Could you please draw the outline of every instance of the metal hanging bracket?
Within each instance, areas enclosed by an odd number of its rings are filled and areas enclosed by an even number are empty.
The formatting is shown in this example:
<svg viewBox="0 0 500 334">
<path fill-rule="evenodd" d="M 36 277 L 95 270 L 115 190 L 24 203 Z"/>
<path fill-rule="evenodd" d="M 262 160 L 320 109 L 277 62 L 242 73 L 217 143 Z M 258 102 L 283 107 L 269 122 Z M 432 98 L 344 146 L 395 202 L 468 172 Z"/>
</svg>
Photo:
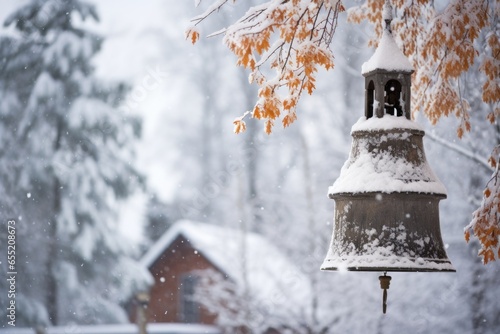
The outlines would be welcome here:
<svg viewBox="0 0 500 334">
<path fill-rule="evenodd" d="M 383 310 L 383 314 L 386 314 L 387 306 L 387 290 L 389 289 L 391 278 L 391 276 L 387 276 L 385 271 L 383 276 L 379 276 L 380 284 L 380 285 L 383 290 L 383 305 L 382 303 Z"/>
</svg>

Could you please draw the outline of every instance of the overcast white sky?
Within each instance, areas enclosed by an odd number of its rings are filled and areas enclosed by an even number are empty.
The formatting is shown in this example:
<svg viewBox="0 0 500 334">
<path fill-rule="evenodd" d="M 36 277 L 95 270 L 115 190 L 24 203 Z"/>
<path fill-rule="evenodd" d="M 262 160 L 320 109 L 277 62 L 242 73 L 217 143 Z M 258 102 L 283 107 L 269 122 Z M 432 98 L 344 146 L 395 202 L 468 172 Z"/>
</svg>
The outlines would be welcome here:
<svg viewBox="0 0 500 334">
<path fill-rule="evenodd" d="M 166 71 L 166 63 L 168 59 L 168 46 L 164 44 L 165 36 L 179 41 L 183 52 L 196 56 L 200 52 L 199 47 L 194 47 L 184 39 L 184 32 L 189 23 L 189 15 L 195 16 L 195 7 L 191 13 L 173 12 L 178 10 L 170 3 L 160 0 L 139 1 L 135 0 L 100 0 L 91 2 L 96 3 L 100 19 L 99 23 L 88 23 L 90 29 L 95 30 L 105 38 L 103 49 L 95 59 L 96 73 L 101 78 L 113 80 L 123 80 L 132 85 L 132 92 L 140 92 L 143 80 L 152 72 L 161 73 L 161 82 L 138 101 L 134 111 L 140 113 L 143 119 L 143 137 L 138 149 L 140 166 L 150 180 L 149 184 L 163 199 L 169 199 L 176 187 L 175 178 L 170 176 L 175 172 L 168 169 L 172 167 L 165 163 L 162 157 L 169 144 L 157 140 L 158 132 L 163 129 L 160 123 L 161 113 L 168 109 L 169 99 L 167 92 L 175 82 Z M 136 223 L 131 223 L 140 220 L 143 213 L 142 206 L 144 199 L 136 198 L 124 207 L 124 215 L 127 219 L 127 234 L 133 237 L 140 233 Z M 2 0 L 0 4 L 0 19 L 2 23 L 11 12 L 28 1 L 24 0 Z M 3 25 L 0 29 L 1 34 L 7 33 Z"/>
<path fill-rule="evenodd" d="M 157 192 L 163 199 L 167 200 L 172 197 L 177 185 L 172 164 L 167 162 L 168 150 L 174 150 L 173 143 L 163 142 L 161 134 L 167 126 L 162 123 L 162 113 L 168 112 L 171 87 L 176 81 L 166 69 L 170 51 L 165 43 L 165 36 L 178 40 L 184 53 L 200 52 L 184 39 L 184 31 L 188 25 L 189 17 L 184 13 L 174 13 L 175 6 L 162 0 L 150 0 L 146 1 L 128 0 L 97 0 L 101 21 L 95 28 L 106 38 L 103 49 L 96 60 L 97 75 L 107 79 L 125 80 L 133 85 L 131 97 L 140 96 L 140 101 L 132 100 L 137 103 L 136 111 L 140 113 L 143 120 L 143 138 L 137 149 L 140 167 L 146 174 L 149 186 Z M 141 233 L 139 223 L 144 217 L 143 210 L 146 198 L 136 197 L 122 209 L 127 221 L 126 233 L 133 238 Z M 143 99 L 141 94 L 142 82 L 152 71 L 160 76 L 155 89 L 148 90 Z"/>
</svg>

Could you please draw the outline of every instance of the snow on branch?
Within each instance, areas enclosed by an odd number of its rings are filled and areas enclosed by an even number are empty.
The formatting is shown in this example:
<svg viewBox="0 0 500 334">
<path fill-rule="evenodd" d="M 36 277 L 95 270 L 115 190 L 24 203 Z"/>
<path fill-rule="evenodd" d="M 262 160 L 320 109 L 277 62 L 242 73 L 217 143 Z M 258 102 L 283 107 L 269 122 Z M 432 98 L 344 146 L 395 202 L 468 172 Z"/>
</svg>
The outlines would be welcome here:
<svg viewBox="0 0 500 334">
<path fill-rule="evenodd" d="M 251 117 L 264 120 L 266 133 L 271 133 L 275 120 L 280 119 L 285 128 L 296 120 L 296 107 L 303 92 L 312 93 L 315 88 L 315 76 L 319 66 L 329 70 L 334 66 L 332 53 L 330 47 L 337 23 L 338 14 L 344 10 L 342 2 L 333 0 L 271 0 L 262 4 L 251 7 L 242 17 L 228 27 L 213 34 L 223 34 L 225 43 L 237 57 L 237 64 L 250 70 L 249 81 L 259 86 L 257 101 L 250 114 Z M 188 29 L 186 35 L 193 43 L 198 41 L 199 31 L 194 27 L 227 4 L 228 0 L 219 0 L 213 2 L 203 13 L 192 20 L 194 26 Z M 235 132 L 242 132 L 245 128 L 243 117 L 235 119 Z"/>
<path fill-rule="evenodd" d="M 198 16 L 193 18 L 191 21 L 196 25 L 200 23 L 210 16 L 212 14 L 215 12 L 220 10 L 229 0 L 220 0 L 216 1 L 205 10 L 202 14 Z M 196 0 L 195 5 L 197 8 L 200 4 L 202 0 Z"/>
<path fill-rule="evenodd" d="M 432 133 L 426 133 L 426 136 L 433 141 L 445 147 L 446 147 L 478 164 L 482 167 L 488 172 L 492 172 L 492 167 L 488 163 L 486 158 L 475 153 L 475 152 L 468 150 L 463 147 L 446 140 Z"/>
<path fill-rule="evenodd" d="M 478 238 L 481 245 L 478 255 L 482 257 L 485 264 L 491 261 L 500 260 L 500 145 L 497 145 L 493 151 L 489 161 L 491 165 L 495 169 L 483 193 L 483 200 L 480 207 L 473 213 L 473 218 L 469 225 L 465 227 L 464 231 L 466 240 L 469 241 L 471 232 Z"/>
</svg>

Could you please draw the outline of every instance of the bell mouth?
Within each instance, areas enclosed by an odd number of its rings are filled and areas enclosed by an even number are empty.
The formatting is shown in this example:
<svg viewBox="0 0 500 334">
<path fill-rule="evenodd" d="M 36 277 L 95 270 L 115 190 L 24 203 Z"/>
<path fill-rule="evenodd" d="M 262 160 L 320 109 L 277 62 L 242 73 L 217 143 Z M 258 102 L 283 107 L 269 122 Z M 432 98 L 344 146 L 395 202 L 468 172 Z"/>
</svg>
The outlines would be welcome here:
<svg viewBox="0 0 500 334">
<path fill-rule="evenodd" d="M 398 193 L 388 194 L 376 193 L 366 194 L 335 194 L 335 222 L 330 247 L 320 269 L 324 270 L 353 271 L 382 271 L 425 272 L 456 271 L 446 253 L 446 247 L 441 236 L 439 220 L 439 203 L 444 195 L 440 194 Z"/>
<path fill-rule="evenodd" d="M 334 257 L 326 258 L 321 266 L 321 270 L 328 271 L 346 271 L 387 272 L 457 272 L 453 266 L 448 258 L 441 259 L 431 258 L 416 258 L 396 256 L 384 257 L 378 257 L 374 255 L 357 255 L 359 256 Z"/>
<path fill-rule="evenodd" d="M 369 191 L 365 192 L 350 193 L 348 192 L 336 193 L 328 193 L 328 197 L 335 200 L 339 198 L 374 198 L 378 201 L 383 200 L 385 196 L 389 199 L 393 199 L 396 197 L 406 196 L 410 196 L 415 199 L 420 198 L 422 199 L 431 198 L 442 200 L 447 198 L 447 194 L 428 192 L 424 192 L 406 191 L 387 193 L 376 191 Z"/>
</svg>

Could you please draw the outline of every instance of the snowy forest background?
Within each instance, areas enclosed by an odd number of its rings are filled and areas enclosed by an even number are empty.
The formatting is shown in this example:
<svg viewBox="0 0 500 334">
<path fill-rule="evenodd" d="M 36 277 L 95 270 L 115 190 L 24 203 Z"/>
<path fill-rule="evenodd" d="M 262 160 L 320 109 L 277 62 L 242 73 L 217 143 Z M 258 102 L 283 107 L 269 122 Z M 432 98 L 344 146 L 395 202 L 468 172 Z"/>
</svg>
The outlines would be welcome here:
<svg viewBox="0 0 500 334">
<path fill-rule="evenodd" d="M 337 65 L 333 71 L 320 73 L 316 94 L 302 98 L 298 120 L 288 130 L 277 129 L 268 137 L 260 124 L 248 120 L 245 134 L 232 134 L 232 119 L 253 106 L 254 88 L 248 84 L 247 74 L 235 66 L 235 59 L 216 36 L 193 46 L 184 38 L 184 31 L 195 12 L 192 1 L 99 1 L 94 4 L 75 1 L 1 1 L 0 19 L 7 24 L 0 33 L 0 216 L 1 220 L 0 245 L 6 245 L 5 223 L 9 217 L 17 219 L 18 326 L 49 325 L 59 325 L 127 322 L 123 306 L 132 295 L 152 282 L 145 268 L 139 267 L 138 258 L 174 221 L 184 218 L 257 232 L 273 242 L 309 277 L 313 289 L 310 298 L 311 311 L 298 321 L 291 306 L 289 324 L 296 324 L 295 333 L 365 333 L 497 333 L 500 328 L 500 276 L 497 262 L 483 267 L 477 255 L 478 244 L 464 242 L 463 230 L 481 199 L 481 192 L 492 172 L 484 163 L 494 142 L 500 142 L 500 128 L 486 124 L 487 109 L 480 99 L 478 69 L 472 69 L 463 79 L 464 91 L 473 98 L 473 131 L 458 141 L 455 132 L 458 121 L 449 117 L 433 128 L 420 114 L 417 121 L 426 128 L 425 144 L 428 161 L 447 188 L 449 197 L 440 204 L 442 236 L 457 273 L 394 273 L 390 288 L 388 314 L 382 316 L 380 308 L 381 294 L 376 273 L 335 273 L 319 271 L 332 231 L 333 203 L 325 193 L 338 175 L 350 149 L 350 128 L 363 113 L 364 81 L 359 69 L 374 51 L 366 46 L 373 30 L 370 26 L 348 24 L 343 17 L 333 41 Z M 242 12 L 236 5 L 205 26 L 215 31 Z M 0 279 L 0 309 L 6 310 L 6 280 Z M 30 7 L 15 16 L 9 16 L 25 4 L 42 4 L 38 11 L 30 13 Z M 260 312 L 272 323 L 273 310 L 263 308 Z M 1 258 L 0 271 L 7 272 L 5 258 Z M 18 21 L 19 15 L 31 16 L 31 20 Z"/>
</svg>

